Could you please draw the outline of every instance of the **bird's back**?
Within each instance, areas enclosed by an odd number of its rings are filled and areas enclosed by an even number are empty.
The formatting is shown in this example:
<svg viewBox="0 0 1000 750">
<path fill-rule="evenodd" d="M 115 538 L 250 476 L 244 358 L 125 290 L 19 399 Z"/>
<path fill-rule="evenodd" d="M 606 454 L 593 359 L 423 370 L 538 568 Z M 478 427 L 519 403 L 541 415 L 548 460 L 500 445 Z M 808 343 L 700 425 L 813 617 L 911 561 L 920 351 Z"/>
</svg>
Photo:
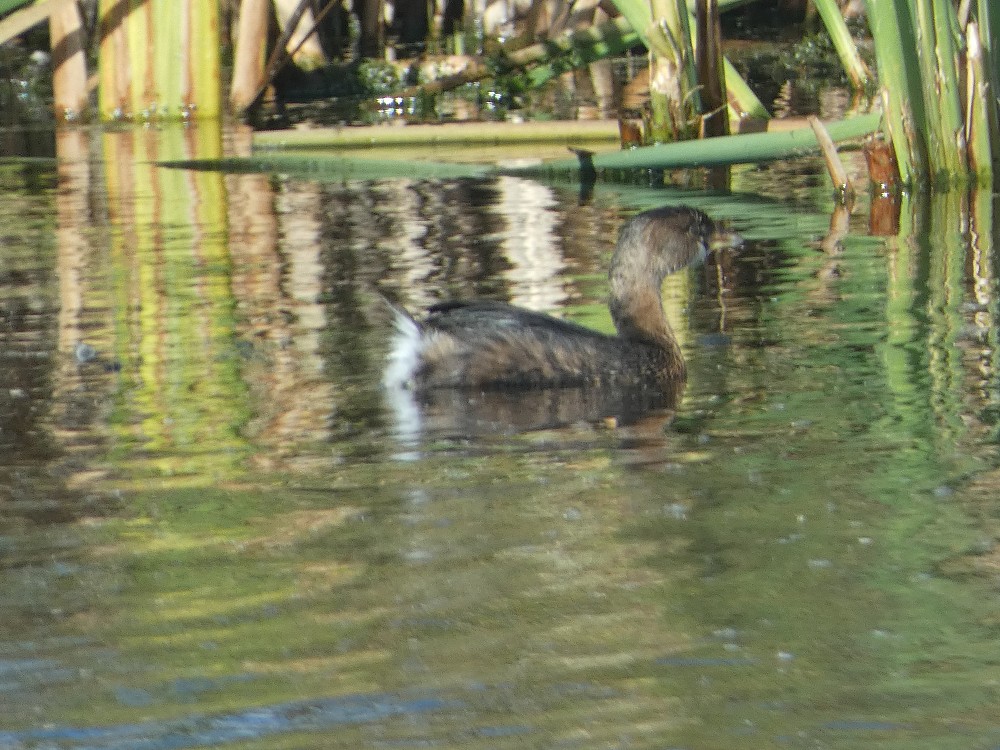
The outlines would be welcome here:
<svg viewBox="0 0 1000 750">
<path fill-rule="evenodd" d="M 602 334 L 574 323 L 500 302 L 476 301 L 444 303 L 430 308 L 427 319 L 421 323 L 420 367 L 414 376 L 421 387 L 529 388 L 586 385 L 626 385 L 659 380 L 668 377 L 673 368 L 668 355 L 658 347 Z"/>
</svg>

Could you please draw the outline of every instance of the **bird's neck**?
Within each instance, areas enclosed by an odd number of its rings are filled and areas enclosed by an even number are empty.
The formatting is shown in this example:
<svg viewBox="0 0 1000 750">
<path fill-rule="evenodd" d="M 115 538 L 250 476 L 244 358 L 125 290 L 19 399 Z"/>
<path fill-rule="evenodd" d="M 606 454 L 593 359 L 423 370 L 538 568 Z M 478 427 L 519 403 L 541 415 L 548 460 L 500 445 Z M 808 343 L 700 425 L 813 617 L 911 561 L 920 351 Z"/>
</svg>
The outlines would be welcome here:
<svg viewBox="0 0 1000 750">
<path fill-rule="evenodd" d="M 620 336 L 625 339 L 654 345 L 678 354 L 680 352 L 676 337 L 666 318 L 663 308 L 659 284 L 648 281 L 633 284 L 622 278 L 613 276 L 611 280 L 609 305 L 613 320 Z"/>
</svg>

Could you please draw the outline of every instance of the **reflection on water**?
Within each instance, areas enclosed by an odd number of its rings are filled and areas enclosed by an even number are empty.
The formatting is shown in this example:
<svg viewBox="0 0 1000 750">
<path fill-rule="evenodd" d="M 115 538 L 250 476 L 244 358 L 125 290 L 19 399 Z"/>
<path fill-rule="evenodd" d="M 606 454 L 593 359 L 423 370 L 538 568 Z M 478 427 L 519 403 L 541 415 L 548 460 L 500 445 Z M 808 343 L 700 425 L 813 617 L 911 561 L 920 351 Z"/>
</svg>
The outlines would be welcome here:
<svg viewBox="0 0 1000 750">
<path fill-rule="evenodd" d="M 998 743 L 1000 720 L 988 699 L 994 688 L 997 379 L 995 223 L 990 196 L 903 203 L 896 237 L 871 239 L 865 209 L 836 214 L 808 179 L 793 188 L 778 168 L 736 171 L 734 195 L 715 197 L 602 187 L 584 204 L 574 190 L 518 179 L 323 183 L 271 176 L 157 169 L 155 159 L 204 157 L 243 147 L 240 133 L 147 131 L 59 135 L 60 165 L 0 166 L 0 360 L 0 599 L 0 748 L 367 747 L 987 747 Z M 401 449 L 379 385 L 390 321 L 379 294 L 412 308 L 468 295 L 508 299 L 609 331 L 603 274 L 618 226 L 633 210 L 685 201 L 735 222 L 750 244 L 669 279 L 665 301 L 688 355 L 689 383 L 675 410 L 640 409 L 631 424 L 580 420 L 594 393 L 539 394 L 497 405 L 441 393 L 418 451 Z"/>
</svg>

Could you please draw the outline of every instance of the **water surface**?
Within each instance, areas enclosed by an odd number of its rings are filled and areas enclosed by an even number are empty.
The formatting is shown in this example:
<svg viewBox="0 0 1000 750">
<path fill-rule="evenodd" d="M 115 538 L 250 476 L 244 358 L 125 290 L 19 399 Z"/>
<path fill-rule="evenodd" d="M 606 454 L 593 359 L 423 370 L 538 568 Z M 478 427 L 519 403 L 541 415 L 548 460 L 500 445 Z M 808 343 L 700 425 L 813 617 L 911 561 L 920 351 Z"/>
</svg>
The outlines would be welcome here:
<svg viewBox="0 0 1000 750">
<path fill-rule="evenodd" d="M 515 178 L 325 182 L 280 175 L 231 175 L 158 168 L 156 159 L 218 156 L 223 144 L 209 132 L 61 133 L 60 162 L 0 165 L 0 445 L 0 748 L 371 747 L 718 748 L 999 747 L 997 627 L 996 272 L 991 199 L 951 197 L 901 205 L 899 226 L 876 238 L 867 201 L 838 216 L 812 163 L 737 170 L 730 195 L 604 186 L 583 201 L 576 187 Z M 610 331 L 603 276 L 619 224 L 638 209 L 686 202 L 732 222 L 749 243 L 668 279 L 664 300 L 688 356 L 689 382 L 676 411 L 655 410 L 632 422 L 537 419 L 540 403 L 509 404 L 471 431 L 460 407 L 403 432 L 378 383 L 390 326 L 380 294 L 416 309 L 435 301 L 472 296 L 509 300 Z"/>
</svg>

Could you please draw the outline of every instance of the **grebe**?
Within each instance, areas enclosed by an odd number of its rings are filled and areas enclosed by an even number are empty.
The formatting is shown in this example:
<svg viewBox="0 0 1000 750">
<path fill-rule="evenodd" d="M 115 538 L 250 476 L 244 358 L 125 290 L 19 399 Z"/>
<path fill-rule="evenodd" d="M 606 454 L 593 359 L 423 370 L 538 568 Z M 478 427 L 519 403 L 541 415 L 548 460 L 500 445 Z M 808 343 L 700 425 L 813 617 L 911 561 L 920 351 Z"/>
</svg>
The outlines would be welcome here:
<svg viewBox="0 0 1000 750">
<path fill-rule="evenodd" d="M 393 305 L 396 332 L 383 380 L 387 387 L 421 391 L 445 388 L 499 389 L 508 390 L 589 386 L 602 387 L 668 386 L 683 383 L 686 373 L 682 351 L 662 309 L 661 286 L 666 276 L 704 257 L 711 247 L 738 243 L 738 237 L 723 229 L 704 213 L 689 207 L 663 207 L 639 213 L 622 225 L 609 270 L 609 307 L 618 335 L 608 335 L 541 313 L 494 301 L 454 301 L 433 305 L 420 323 Z"/>
</svg>

